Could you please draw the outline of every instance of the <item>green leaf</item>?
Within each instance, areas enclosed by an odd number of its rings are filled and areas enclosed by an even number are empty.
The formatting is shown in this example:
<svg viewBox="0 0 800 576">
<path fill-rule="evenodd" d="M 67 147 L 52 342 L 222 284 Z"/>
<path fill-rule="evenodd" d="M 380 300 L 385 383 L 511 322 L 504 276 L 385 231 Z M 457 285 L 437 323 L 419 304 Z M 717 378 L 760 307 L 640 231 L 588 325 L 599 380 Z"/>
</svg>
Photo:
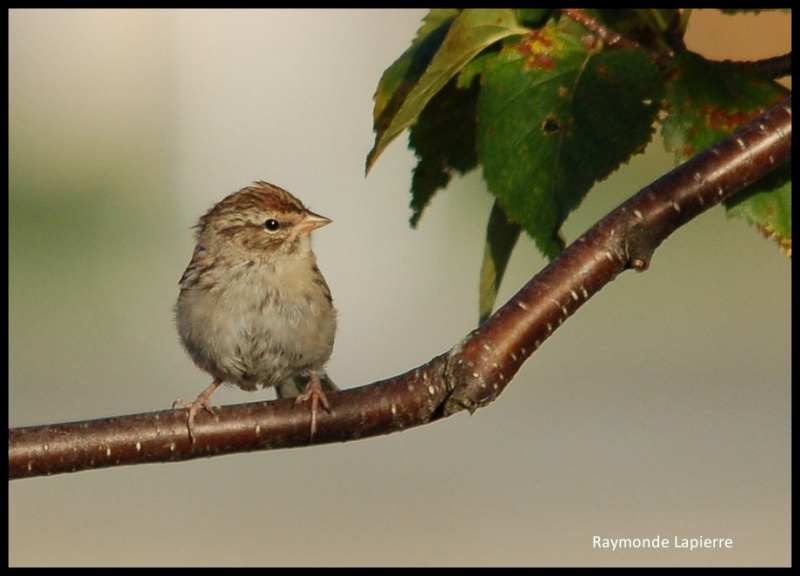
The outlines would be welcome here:
<svg viewBox="0 0 800 576">
<path fill-rule="evenodd" d="M 444 39 L 458 11 L 454 9 L 432 9 L 424 18 L 423 23 L 411 45 L 390 67 L 385 70 L 379 82 L 374 98 L 375 104 L 373 114 L 374 129 L 376 133 L 376 142 L 386 130 L 407 96 L 422 75 Z"/>
<path fill-rule="evenodd" d="M 545 19 L 551 14 L 552 10 L 550 9 L 524 9 L 520 8 L 518 11 L 519 20 L 523 25 L 531 27 L 537 27 L 545 23 Z"/>
<path fill-rule="evenodd" d="M 597 180 L 604 178 L 635 153 L 641 152 L 651 138 L 655 118 L 659 108 L 663 84 L 658 70 L 642 52 L 634 50 L 599 51 L 601 46 L 589 46 L 578 36 L 564 33 L 551 24 L 518 40 L 507 42 L 497 57 L 487 62 L 478 103 L 478 150 L 488 188 L 497 197 L 509 220 L 522 226 L 546 256 L 553 258 L 565 247 L 559 231 L 566 217 L 581 201 Z"/>
<path fill-rule="evenodd" d="M 483 261 L 480 274 L 479 293 L 479 322 L 483 323 L 491 314 L 496 300 L 498 291 L 509 260 L 520 234 L 521 230 L 520 226 L 509 221 L 499 203 L 495 201 L 490 216 L 487 229 Z"/>
<path fill-rule="evenodd" d="M 708 148 L 785 96 L 789 91 L 772 80 L 741 68 L 730 62 L 711 62 L 696 54 L 687 52 L 676 57 L 674 74 L 664 101 L 669 112 L 663 124 L 662 133 L 666 148 L 674 152 L 678 163 Z M 770 176 L 755 183 L 725 202 L 728 216 L 742 218 L 754 225 L 765 235 L 774 239 L 782 249 L 791 255 L 791 165 L 777 168 Z"/>
<path fill-rule="evenodd" d="M 402 102 L 396 113 L 390 111 L 391 122 L 385 130 L 379 129 L 375 143 L 367 158 L 367 172 L 371 167 L 377 158 L 393 139 L 415 122 L 418 116 L 428 103 L 461 69 L 465 65 L 487 47 L 511 35 L 523 34 L 528 30 L 518 25 L 515 11 L 507 9 L 467 9 L 459 13 L 453 21 L 444 40 L 425 71 Z M 376 97 L 376 112 L 378 107 Z"/>
<path fill-rule="evenodd" d="M 758 228 L 764 236 L 775 241 L 782 250 L 790 257 L 792 253 L 792 236 L 791 229 L 792 199 L 790 175 L 790 166 L 775 171 L 759 182 L 759 187 L 751 186 L 748 190 L 738 194 L 732 198 L 726 204 L 728 216 L 742 218 Z"/>
<path fill-rule="evenodd" d="M 477 166 L 476 137 L 476 111 L 479 88 L 477 84 L 467 89 L 458 89 L 452 81 L 432 99 L 421 113 L 415 125 L 410 128 L 409 147 L 415 150 L 418 161 L 412 176 L 411 226 L 416 227 L 424 209 L 439 188 L 446 188 L 454 172 L 464 174 Z"/>
</svg>

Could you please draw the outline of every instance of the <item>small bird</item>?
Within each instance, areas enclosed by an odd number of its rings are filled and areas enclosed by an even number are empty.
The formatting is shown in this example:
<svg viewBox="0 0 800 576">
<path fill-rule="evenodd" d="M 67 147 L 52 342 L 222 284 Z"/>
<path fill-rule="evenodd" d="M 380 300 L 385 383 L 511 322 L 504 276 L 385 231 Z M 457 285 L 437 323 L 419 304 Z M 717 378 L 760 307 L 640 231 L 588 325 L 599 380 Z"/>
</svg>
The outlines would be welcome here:
<svg viewBox="0 0 800 576">
<path fill-rule="evenodd" d="M 213 392 L 224 382 L 248 391 L 275 386 L 279 397 L 296 396 L 296 403 L 311 401 L 311 438 L 316 430 L 318 403 L 330 410 L 324 390 L 338 390 L 322 369 L 332 353 L 337 323 L 336 314 L 329 288 L 318 267 L 311 243 L 311 232 L 330 223 L 330 219 L 311 212 L 288 191 L 260 180 L 226 197 L 200 218 L 196 232 L 196 245 L 190 262 L 179 282 L 180 290 L 175 309 L 177 329 L 183 346 L 196 365 L 213 377 L 213 381 L 188 407 L 187 425 L 191 441 L 195 442 L 194 419 L 200 409 L 211 411 L 209 400 Z"/>
</svg>

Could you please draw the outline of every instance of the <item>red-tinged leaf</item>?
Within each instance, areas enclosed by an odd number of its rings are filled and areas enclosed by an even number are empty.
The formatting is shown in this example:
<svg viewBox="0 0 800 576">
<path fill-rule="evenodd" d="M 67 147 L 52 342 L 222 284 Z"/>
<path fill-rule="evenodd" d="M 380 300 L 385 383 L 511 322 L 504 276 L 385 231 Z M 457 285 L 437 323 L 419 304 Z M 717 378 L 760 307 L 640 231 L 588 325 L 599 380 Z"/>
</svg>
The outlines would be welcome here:
<svg viewBox="0 0 800 576">
<path fill-rule="evenodd" d="M 633 50 L 601 51 L 601 47 L 549 25 L 518 40 L 508 41 L 498 56 L 488 62 L 482 77 L 482 88 L 478 104 L 478 150 L 488 187 L 497 197 L 509 220 L 519 224 L 531 235 L 546 256 L 553 258 L 563 249 L 564 243 L 559 234 L 562 223 L 598 180 L 604 178 L 634 154 L 642 151 L 650 139 L 663 87 L 660 73 L 643 53 Z"/>
<path fill-rule="evenodd" d="M 685 53 L 675 59 L 675 68 L 665 101 L 668 112 L 662 131 L 666 147 L 675 152 L 678 163 L 689 158 L 711 146 L 785 96 L 789 92 L 778 83 L 729 62 L 711 62 L 694 53 Z M 791 255 L 791 166 L 785 166 L 725 202 L 728 216 L 742 218 L 756 227 L 766 236 L 774 239 L 787 254 Z"/>
</svg>

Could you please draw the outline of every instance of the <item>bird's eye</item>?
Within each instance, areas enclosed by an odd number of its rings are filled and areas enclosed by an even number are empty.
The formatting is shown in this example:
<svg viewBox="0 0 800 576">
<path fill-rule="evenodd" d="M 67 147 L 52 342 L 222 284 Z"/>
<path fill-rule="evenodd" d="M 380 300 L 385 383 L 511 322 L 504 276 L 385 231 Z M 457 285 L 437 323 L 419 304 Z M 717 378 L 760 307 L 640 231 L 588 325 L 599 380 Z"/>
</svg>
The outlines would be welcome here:
<svg viewBox="0 0 800 576">
<path fill-rule="evenodd" d="M 266 220 L 264 225 L 265 229 L 272 232 L 277 231 L 280 227 L 280 223 L 278 220 L 274 219 L 271 218 Z"/>
</svg>

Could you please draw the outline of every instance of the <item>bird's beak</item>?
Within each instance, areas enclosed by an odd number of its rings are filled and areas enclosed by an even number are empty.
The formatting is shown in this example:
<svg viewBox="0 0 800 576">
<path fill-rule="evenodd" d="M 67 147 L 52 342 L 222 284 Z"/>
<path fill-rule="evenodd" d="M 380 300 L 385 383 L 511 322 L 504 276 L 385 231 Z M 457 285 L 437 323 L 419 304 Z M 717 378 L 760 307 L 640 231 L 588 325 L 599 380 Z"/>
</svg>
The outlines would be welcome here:
<svg viewBox="0 0 800 576">
<path fill-rule="evenodd" d="M 332 222 L 332 220 L 328 218 L 306 210 L 306 216 L 295 225 L 296 234 L 309 233 L 316 229 L 326 225 Z"/>
</svg>

